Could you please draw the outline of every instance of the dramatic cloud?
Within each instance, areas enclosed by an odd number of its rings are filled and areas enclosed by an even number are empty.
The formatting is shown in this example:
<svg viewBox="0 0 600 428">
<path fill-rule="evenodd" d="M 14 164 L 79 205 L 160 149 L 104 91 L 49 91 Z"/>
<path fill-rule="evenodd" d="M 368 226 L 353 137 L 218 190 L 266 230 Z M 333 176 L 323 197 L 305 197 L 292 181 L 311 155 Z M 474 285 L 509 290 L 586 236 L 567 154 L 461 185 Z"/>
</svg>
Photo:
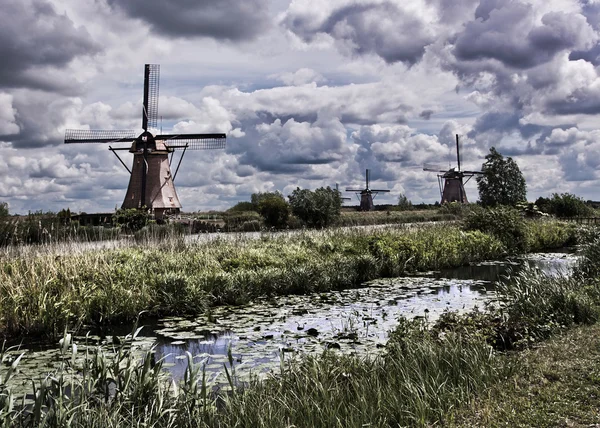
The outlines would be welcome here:
<svg viewBox="0 0 600 428">
<path fill-rule="evenodd" d="M 360 3 L 349 2 L 331 10 L 327 16 L 322 15 L 323 8 L 314 8 L 314 2 L 306 1 L 304 2 L 295 2 L 283 20 L 283 24 L 291 31 L 306 41 L 311 41 L 321 34 L 328 35 L 335 40 L 339 48 L 348 53 L 360 55 L 374 53 L 389 63 L 400 61 L 410 65 L 415 64 L 423 56 L 425 49 L 434 39 L 434 34 L 423 18 L 408 7 L 403 8 L 401 2 L 381 1 L 373 1 Z"/>
<path fill-rule="evenodd" d="M 160 0 L 130 0 L 126 1 L 114 0 L 107 0 L 112 7 L 122 10 L 132 18 L 145 21 L 156 31 L 169 37 L 207 37 L 237 41 L 242 41 L 253 38 L 265 31 L 269 25 L 268 2 L 264 0 L 245 0 L 241 2 L 236 0 L 174 0 L 167 2 Z"/>
<path fill-rule="evenodd" d="M 102 50 L 91 38 L 87 31 L 82 26 L 77 26 L 65 15 L 59 15 L 47 0 L 4 0 L 2 4 L 2 12 L 0 16 L 0 57 L 2 57 L 2 66 L 0 70 L 0 87 L 30 87 L 51 90 L 59 88 L 67 92 L 73 83 L 64 77 L 56 76 L 54 69 L 63 67 L 79 56 L 98 54 Z"/>
</svg>

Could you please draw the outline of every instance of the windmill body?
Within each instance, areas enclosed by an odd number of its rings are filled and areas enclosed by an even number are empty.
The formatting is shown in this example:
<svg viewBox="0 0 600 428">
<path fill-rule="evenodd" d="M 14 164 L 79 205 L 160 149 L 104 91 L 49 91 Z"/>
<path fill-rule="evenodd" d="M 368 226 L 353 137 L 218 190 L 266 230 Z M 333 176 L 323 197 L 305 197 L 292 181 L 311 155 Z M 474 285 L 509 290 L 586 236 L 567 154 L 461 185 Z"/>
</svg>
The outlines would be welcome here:
<svg viewBox="0 0 600 428">
<path fill-rule="evenodd" d="M 366 187 L 363 189 L 345 189 L 349 192 L 353 192 L 359 197 L 360 203 L 360 211 L 373 211 L 374 207 L 373 199 L 377 196 L 378 193 L 387 193 L 391 190 L 378 190 L 369 188 L 370 180 L 370 171 L 368 168 L 366 171 Z"/>
<path fill-rule="evenodd" d="M 144 131 L 137 138 L 135 131 L 101 130 L 67 130 L 65 134 L 65 143 L 129 143 L 130 147 L 109 147 L 130 174 L 130 180 L 122 208 L 150 209 L 158 220 L 167 214 L 177 214 L 182 206 L 176 193 L 174 181 L 186 150 L 220 149 L 225 147 L 226 134 L 175 134 L 155 135 L 147 129 L 156 129 L 158 114 L 158 100 L 159 66 L 155 64 L 146 64 L 144 78 L 144 97 L 142 115 L 142 127 Z M 131 171 L 116 152 L 120 150 L 127 150 L 133 154 L 133 163 Z M 174 174 L 172 174 L 171 165 L 176 150 L 183 150 Z"/>
<path fill-rule="evenodd" d="M 424 170 L 438 173 L 438 181 L 440 188 L 441 204 L 456 202 L 467 204 L 468 202 L 464 184 L 470 180 L 473 176 L 483 174 L 481 171 L 465 171 L 461 170 L 460 165 L 459 138 L 458 133 L 456 136 L 457 162 L 457 167 L 447 170 L 443 170 L 425 167 Z"/>
<path fill-rule="evenodd" d="M 178 213 L 182 206 L 176 192 L 170 167 L 169 156 L 174 150 L 167 147 L 164 141 L 155 141 L 151 148 L 149 147 L 145 157 L 142 149 L 138 150 L 134 142 L 130 150 L 133 154 L 133 163 L 128 188 L 122 205 L 122 209 L 137 208 L 148 205 L 154 212 L 156 217 L 160 218 L 169 213 Z M 146 182 L 142 184 L 143 170 L 147 164 Z M 142 202 L 142 188 L 145 184 L 146 201 Z"/>
</svg>

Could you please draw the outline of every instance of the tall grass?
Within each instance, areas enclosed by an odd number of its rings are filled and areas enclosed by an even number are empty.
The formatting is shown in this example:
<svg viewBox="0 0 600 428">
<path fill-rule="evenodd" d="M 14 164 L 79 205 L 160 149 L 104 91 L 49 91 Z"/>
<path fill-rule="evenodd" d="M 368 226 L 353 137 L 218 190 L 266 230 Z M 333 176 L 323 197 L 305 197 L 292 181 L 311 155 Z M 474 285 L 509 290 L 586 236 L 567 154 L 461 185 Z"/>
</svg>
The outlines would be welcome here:
<svg viewBox="0 0 600 428">
<path fill-rule="evenodd" d="M 264 235 L 263 239 L 243 240 L 221 240 L 187 243 L 179 234 L 165 240 L 142 239 L 137 245 L 126 248 L 114 248 L 74 253 L 46 253 L 15 259 L 8 257 L 0 266 L 0 331 L 6 336 L 37 333 L 60 335 L 65 328 L 76 328 L 83 324 L 110 323 L 133 320 L 139 312 L 146 311 L 149 315 L 184 314 L 200 314 L 211 306 L 225 304 L 243 304 L 263 296 L 307 293 L 355 287 L 368 280 L 383 276 L 397 276 L 406 272 L 456 266 L 478 261 L 497 258 L 506 253 L 506 246 L 494 236 L 478 231 L 465 232 L 456 226 L 434 226 L 414 229 L 397 228 L 372 231 L 360 230 L 331 230 L 290 235 Z M 548 222 L 550 229 L 542 227 L 535 229 L 535 234 L 544 234 L 555 226 Z"/>
<path fill-rule="evenodd" d="M 590 323 L 597 319 L 597 308 L 600 298 L 596 284 L 583 274 L 575 278 L 547 278 L 538 272 L 526 271 L 500 288 L 500 307 L 489 312 L 475 312 L 463 317 L 450 313 L 429 330 L 421 321 L 402 321 L 390 338 L 384 355 L 363 358 L 337 355 L 328 351 L 317 357 L 309 357 L 300 362 L 282 363 L 282 373 L 276 377 L 243 385 L 236 383 L 233 358 L 224 368 L 229 384 L 228 392 L 215 390 L 202 368 L 202 363 L 188 355 L 188 367 L 183 380 L 177 384 L 161 378 L 161 361 L 155 361 L 150 351 L 141 359 L 132 353 L 127 339 L 111 357 L 100 350 L 88 354 L 78 376 L 74 376 L 74 367 L 67 362 L 78 352 L 66 335 L 60 347 L 65 364 L 56 373 L 32 386 L 33 406 L 20 406 L 5 383 L 0 385 L 0 421 L 6 426 L 128 426 L 227 427 L 231 426 L 266 427 L 293 426 L 299 427 L 428 426 L 445 423 L 455 407 L 464 405 L 523 368 L 519 366 L 519 361 L 498 351 L 505 348 L 491 338 L 500 333 L 534 332 L 520 339 L 521 346 L 545 338 L 554 331 L 579 323 Z M 269 269 L 279 260 L 270 251 L 282 251 L 282 258 L 293 256 L 298 263 L 315 261 L 312 257 L 345 254 L 356 256 L 389 238 L 367 235 L 350 235 L 358 241 L 349 243 L 334 232 L 318 236 L 309 235 L 290 241 L 288 248 L 278 245 L 277 239 L 263 242 L 267 252 L 257 251 L 259 243 L 246 242 L 234 261 L 227 254 L 240 244 L 218 242 L 212 257 L 220 263 L 214 275 L 251 273 Z M 142 265 L 154 261 L 153 270 L 166 261 L 157 261 L 161 253 L 137 249 L 130 249 Z M 20 363 L 19 359 L 0 368 L 0 379 L 8 379 Z M 165 254 L 180 257 L 183 250 L 175 245 L 162 250 Z M 197 255 L 198 246 L 195 252 L 183 251 L 190 260 L 203 260 L 208 253 Z M 129 265 L 120 263 L 120 269 L 126 271 Z M 221 263 L 226 261 L 231 263 L 226 270 Z"/>
</svg>

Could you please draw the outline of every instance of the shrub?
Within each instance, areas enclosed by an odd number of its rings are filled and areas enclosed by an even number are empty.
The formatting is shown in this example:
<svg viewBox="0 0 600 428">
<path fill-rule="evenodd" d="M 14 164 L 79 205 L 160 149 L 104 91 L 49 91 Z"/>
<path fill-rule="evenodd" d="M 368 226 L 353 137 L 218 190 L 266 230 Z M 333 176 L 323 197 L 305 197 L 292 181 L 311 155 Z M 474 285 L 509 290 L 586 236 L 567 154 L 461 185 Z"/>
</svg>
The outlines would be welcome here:
<svg viewBox="0 0 600 428">
<path fill-rule="evenodd" d="M 149 219 L 149 215 L 148 211 L 133 208 L 129 209 L 121 209 L 117 210 L 113 216 L 112 220 L 114 225 L 120 226 L 129 232 L 135 232 L 141 229 L 148 224 Z"/>
<path fill-rule="evenodd" d="M 281 194 L 277 193 L 267 198 L 262 198 L 258 205 L 258 211 L 263 218 L 266 225 L 270 227 L 281 228 L 285 226 L 290 213 L 290 207 Z"/>
<path fill-rule="evenodd" d="M 239 202 L 232 207 L 226 211 L 230 213 L 237 212 L 256 211 L 256 207 L 251 202 L 245 201 L 241 201 L 243 202 Z"/>
<path fill-rule="evenodd" d="M 314 191 L 298 188 L 289 195 L 289 199 L 293 214 L 305 222 L 308 226 L 315 227 L 326 227 L 334 223 L 340 216 L 342 201 L 340 192 L 336 189 L 332 189 L 328 186 L 327 188 L 320 187 Z"/>
<path fill-rule="evenodd" d="M 525 221 L 518 210 L 506 207 L 499 207 L 491 209 L 475 209 L 470 211 L 464 219 L 464 228 L 467 230 L 476 230 L 491 234 L 499 239 L 504 245 L 507 251 L 513 253 L 519 253 L 528 251 L 527 230 L 527 225 Z"/>
<path fill-rule="evenodd" d="M 592 209 L 586 205 L 583 199 L 575 195 L 568 193 L 559 194 L 555 193 L 549 198 L 545 198 L 541 197 L 536 200 L 535 204 L 543 211 L 557 216 L 558 217 L 568 217 L 587 216 L 592 214 Z"/>
<path fill-rule="evenodd" d="M 254 211 L 246 211 L 240 212 L 226 213 L 223 217 L 225 224 L 225 230 L 230 231 L 237 231 L 242 229 L 247 226 L 241 227 L 246 223 L 251 223 L 254 225 L 258 224 L 259 226 L 257 230 L 259 230 L 261 222 L 261 217 L 259 213 Z"/>
</svg>

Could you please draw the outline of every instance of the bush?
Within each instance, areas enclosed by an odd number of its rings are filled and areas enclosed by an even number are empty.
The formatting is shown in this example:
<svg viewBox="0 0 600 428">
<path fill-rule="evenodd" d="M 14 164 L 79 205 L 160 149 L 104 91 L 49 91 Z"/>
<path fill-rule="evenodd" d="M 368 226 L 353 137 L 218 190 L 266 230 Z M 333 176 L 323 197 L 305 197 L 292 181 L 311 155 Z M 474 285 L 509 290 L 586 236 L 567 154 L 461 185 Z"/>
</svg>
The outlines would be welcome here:
<svg viewBox="0 0 600 428">
<path fill-rule="evenodd" d="M 555 193 L 549 198 L 545 198 L 541 197 L 536 200 L 535 204 L 544 212 L 560 217 L 570 217 L 587 216 L 592 215 L 592 209 L 586 205 L 583 199 L 575 195 L 568 193 L 559 194 Z"/>
<path fill-rule="evenodd" d="M 265 224 L 269 227 L 281 228 L 285 226 L 290 213 L 290 207 L 281 194 L 277 193 L 269 197 L 261 199 L 258 205 L 258 211 L 263 218 Z"/>
<path fill-rule="evenodd" d="M 258 230 L 260 229 L 261 217 L 259 213 L 254 211 L 246 211 L 240 212 L 226 213 L 223 217 L 225 224 L 224 228 L 228 231 L 232 231 L 245 230 L 246 226 L 242 226 L 247 223 L 251 223 L 254 225 L 258 224 Z"/>
<path fill-rule="evenodd" d="M 255 206 L 251 203 L 253 202 L 242 201 L 244 202 L 239 202 L 232 207 L 227 210 L 227 212 L 237 212 L 256 211 Z"/>
<path fill-rule="evenodd" d="M 320 187 L 314 191 L 298 188 L 292 192 L 289 196 L 290 203 L 293 214 L 312 227 L 326 227 L 334 223 L 340 216 L 342 201 L 341 195 L 339 191 L 328 186 L 327 188 Z"/>
<path fill-rule="evenodd" d="M 129 232 L 135 232 L 140 230 L 148 224 L 149 219 L 149 215 L 148 211 L 132 208 L 130 209 L 120 209 L 116 211 L 112 218 L 114 224 L 121 227 Z"/>
<path fill-rule="evenodd" d="M 499 239 L 504 245 L 507 251 L 511 253 L 520 253 L 528 251 L 527 230 L 527 226 L 526 222 L 518 210 L 506 207 L 501 207 L 490 209 L 473 209 L 466 215 L 463 226 L 467 230 L 476 230 L 491 234 Z"/>
</svg>

